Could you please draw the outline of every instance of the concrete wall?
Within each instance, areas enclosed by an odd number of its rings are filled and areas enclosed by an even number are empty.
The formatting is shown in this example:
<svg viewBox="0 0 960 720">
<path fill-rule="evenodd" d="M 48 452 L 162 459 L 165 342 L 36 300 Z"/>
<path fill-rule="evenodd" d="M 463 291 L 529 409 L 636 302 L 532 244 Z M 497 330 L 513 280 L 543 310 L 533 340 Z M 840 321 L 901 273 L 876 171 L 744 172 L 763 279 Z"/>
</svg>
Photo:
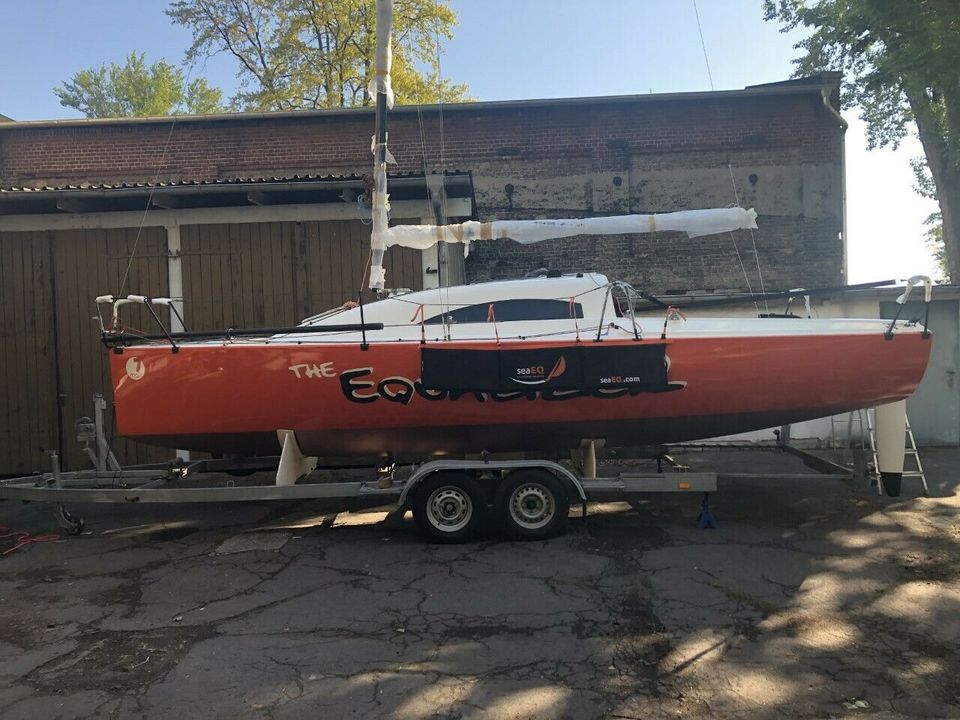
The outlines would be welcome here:
<svg viewBox="0 0 960 720">
<path fill-rule="evenodd" d="M 757 209 L 759 230 L 691 239 L 676 233 L 595 238 L 574 238 L 530 247 L 503 241 L 474 246 L 466 266 L 470 281 L 515 277 L 538 266 L 570 271 L 594 269 L 655 292 L 682 292 L 693 289 L 760 288 L 760 272 L 767 288 L 835 285 L 844 282 L 842 230 L 842 179 L 839 162 L 809 163 L 799 147 L 777 147 L 764 150 L 735 148 L 697 153 L 671 150 L 654 151 L 631 157 L 623 170 L 589 172 L 589 162 L 528 160 L 482 164 L 473 168 L 478 208 L 483 219 L 575 216 L 629 212 L 655 212 L 739 204 Z"/>
</svg>

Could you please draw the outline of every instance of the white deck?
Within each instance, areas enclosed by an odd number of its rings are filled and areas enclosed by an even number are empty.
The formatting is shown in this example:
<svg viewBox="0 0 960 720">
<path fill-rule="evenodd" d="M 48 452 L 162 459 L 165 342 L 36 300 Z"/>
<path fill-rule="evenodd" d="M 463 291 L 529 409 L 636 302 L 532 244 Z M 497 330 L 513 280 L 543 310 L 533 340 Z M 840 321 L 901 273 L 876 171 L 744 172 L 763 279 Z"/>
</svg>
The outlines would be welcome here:
<svg viewBox="0 0 960 720">
<path fill-rule="evenodd" d="M 630 317 L 618 317 L 608 292 L 609 282 L 603 274 L 586 273 L 568 276 L 492 282 L 412 292 L 365 304 L 362 319 L 367 324 L 384 323 L 384 330 L 366 331 L 366 341 L 416 341 L 510 339 L 566 341 L 595 335 L 603 317 L 602 337 L 609 339 L 634 337 L 633 322 Z M 667 338 L 729 337 L 870 334 L 884 333 L 890 321 L 874 319 L 746 318 L 699 318 L 685 314 L 686 318 L 676 315 L 667 322 Z M 547 320 L 503 320 L 459 323 L 423 322 L 461 308 L 518 299 L 542 299 L 579 304 L 584 317 Z M 361 336 L 357 332 L 276 336 L 272 339 L 305 343 L 357 342 Z M 302 324 L 312 326 L 361 323 L 360 307 L 328 313 L 305 320 Z M 648 314 L 636 317 L 636 325 L 643 338 L 659 338 L 663 330 L 665 314 Z M 900 321 L 895 332 L 920 332 L 921 328 Z"/>
</svg>

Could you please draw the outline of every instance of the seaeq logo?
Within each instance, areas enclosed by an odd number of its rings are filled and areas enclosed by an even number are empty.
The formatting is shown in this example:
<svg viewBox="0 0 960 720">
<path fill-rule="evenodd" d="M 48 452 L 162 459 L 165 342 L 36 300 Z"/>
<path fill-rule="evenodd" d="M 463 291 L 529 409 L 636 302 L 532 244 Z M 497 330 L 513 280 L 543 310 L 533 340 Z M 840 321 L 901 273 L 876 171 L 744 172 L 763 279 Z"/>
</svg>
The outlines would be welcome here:
<svg viewBox="0 0 960 720">
<path fill-rule="evenodd" d="M 546 372 L 546 366 L 540 365 L 535 365 L 524 367 L 519 367 L 514 370 L 514 377 L 510 378 L 515 383 L 526 385 L 542 385 L 562 376 L 566 370 L 566 363 L 565 359 L 562 355 L 557 361 L 549 372 Z"/>
</svg>

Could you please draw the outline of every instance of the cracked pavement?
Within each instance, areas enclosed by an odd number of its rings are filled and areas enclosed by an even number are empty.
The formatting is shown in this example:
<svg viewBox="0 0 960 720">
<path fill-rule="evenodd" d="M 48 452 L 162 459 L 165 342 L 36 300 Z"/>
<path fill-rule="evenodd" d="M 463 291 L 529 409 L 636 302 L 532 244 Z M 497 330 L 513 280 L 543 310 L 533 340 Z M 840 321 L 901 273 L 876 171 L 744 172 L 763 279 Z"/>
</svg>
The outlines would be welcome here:
<svg viewBox="0 0 960 720">
<path fill-rule="evenodd" d="M 83 536 L 26 546 L 0 559 L 0 717 L 6 718 L 548 718 L 960 717 L 960 497 L 960 449 L 923 451 L 932 497 L 918 497 L 910 479 L 901 499 L 878 499 L 869 488 L 811 476 L 809 482 L 744 480 L 723 483 L 712 503 L 720 528 L 698 531 L 696 496 L 650 496 L 628 503 L 593 505 L 586 523 L 574 518 L 566 535 L 546 542 L 516 543 L 493 537 L 459 547 L 428 544 L 410 519 L 392 523 L 381 509 L 346 515 L 319 503 L 163 506 L 75 507 L 88 526 Z M 721 453 L 683 460 L 740 469 L 796 472 L 792 461 L 774 453 Z M 0 525 L 40 533 L 56 530 L 50 507 L 0 501 Z"/>
</svg>

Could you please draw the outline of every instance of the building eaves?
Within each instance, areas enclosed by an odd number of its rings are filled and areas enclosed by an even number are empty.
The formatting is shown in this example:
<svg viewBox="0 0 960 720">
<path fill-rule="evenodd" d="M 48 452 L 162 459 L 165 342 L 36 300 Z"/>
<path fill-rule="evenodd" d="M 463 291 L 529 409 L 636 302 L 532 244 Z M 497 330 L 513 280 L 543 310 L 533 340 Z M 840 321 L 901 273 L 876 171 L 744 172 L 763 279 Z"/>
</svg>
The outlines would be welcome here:
<svg viewBox="0 0 960 720">
<path fill-rule="evenodd" d="M 749 86 L 741 90 L 707 91 L 651 94 L 531 99 L 452 103 L 440 105 L 405 105 L 395 107 L 390 114 L 449 112 L 481 112 L 526 109 L 594 106 L 600 104 L 624 104 L 704 101 L 820 93 L 821 88 L 839 84 L 839 77 L 835 78 L 833 72 L 820 75 L 764 85 Z M 0 131 L 66 127 L 101 127 L 182 123 L 227 123 L 257 120 L 295 120 L 373 115 L 373 107 L 345 108 L 266 112 L 248 112 L 202 115 L 182 115 L 174 117 L 159 117 L 22 121 L 0 124 Z"/>
<path fill-rule="evenodd" d="M 838 71 L 825 71 L 815 75 L 793 78 L 786 80 L 747 86 L 746 90 L 758 90 L 793 87 L 794 88 L 810 88 L 833 87 L 839 86 L 842 81 L 843 73 Z"/>
<path fill-rule="evenodd" d="M 114 213 L 149 208 L 172 209 L 233 208 L 255 205 L 291 205 L 306 204 L 315 206 L 327 203 L 355 203 L 368 194 L 372 184 L 367 177 L 355 175 L 293 175 L 286 177 L 247 177 L 211 180 L 164 181 L 158 182 L 84 183 L 34 187 L 26 186 L 0 186 L 0 217 L 15 215 L 37 215 L 67 213 Z M 399 173 L 391 177 L 391 198 L 398 201 L 432 199 L 431 189 L 439 184 L 423 174 Z M 471 173 L 455 171 L 443 174 L 446 198 L 455 199 L 472 199 L 474 193 Z"/>
</svg>

